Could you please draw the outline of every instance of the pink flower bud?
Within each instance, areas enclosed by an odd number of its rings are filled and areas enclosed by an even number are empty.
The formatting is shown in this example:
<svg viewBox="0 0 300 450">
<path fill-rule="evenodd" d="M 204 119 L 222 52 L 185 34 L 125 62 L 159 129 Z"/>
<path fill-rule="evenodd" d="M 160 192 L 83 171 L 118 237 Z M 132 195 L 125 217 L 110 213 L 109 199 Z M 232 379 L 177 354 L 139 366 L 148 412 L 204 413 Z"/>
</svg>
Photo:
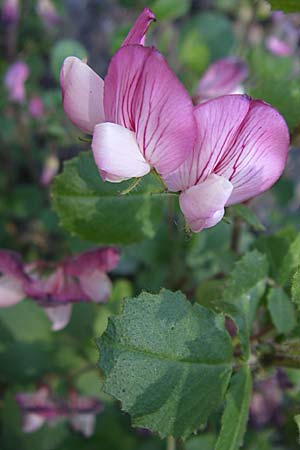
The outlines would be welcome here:
<svg viewBox="0 0 300 450">
<path fill-rule="evenodd" d="M 9 97 L 11 101 L 18 103 L 22 103 L 25 99 L 26 95 L 25 88 L 25 82 L 29 75 L 29 68 L 25 63 L 21 61 L 17 61 L 9 67 L 5 75 L 4 83 L 9 93 Z"/>
</svg>

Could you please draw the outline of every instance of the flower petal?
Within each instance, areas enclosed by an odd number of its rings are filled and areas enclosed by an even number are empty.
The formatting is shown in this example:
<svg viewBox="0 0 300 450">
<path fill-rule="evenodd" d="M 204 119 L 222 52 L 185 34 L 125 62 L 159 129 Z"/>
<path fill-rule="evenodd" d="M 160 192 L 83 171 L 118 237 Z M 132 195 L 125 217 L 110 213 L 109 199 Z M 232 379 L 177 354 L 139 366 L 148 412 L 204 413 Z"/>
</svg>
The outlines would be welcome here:
<svg viewBox="0 0 300 450">
<path fill-rule="evenodd" d="M 150 167 L 140 150 L 136 141 L 135 133 L 124 127 L 113 123 L 102 123 L 95 127 L 92 144 L 92 148 L 96 164 L 101 172 L 102 179 L 114 182 L 125 180 L 134 177 L 140 177 L 145 175 L 150 172 Z"/>
<path fill-rule="evenodd" d="M 165 183 L 170 191 L 182 191 L 206 179 L 215 169 L 219 162 L 228 151 L 233 144 L 240 127 L 249 110 L 251 100 L 249 97 L 241 95 L 229 95 L 210 100 L 197 106 L 194 111 L 198 127 L 198 132 L 196 142 L 193 151 L 187 160 L 180 167 L 177 171 L 164 178 Z"/>
<path fill-rule="evenodd" d="M 22 420 L 22 428 L 23 432 L 28 433 L 34 432 L 41 428 L 47 420 L 42 416 L 36 413 L 27 413 L 23 415 Z"/>
<path fill-rule="evenodd" d="M 179 167 L 187 157 L 192 150 L 196 132 L 196 128 L 191 100 L 187 92 L 172 72 L 163 58 L 155 49 L 138 46 L 125 46 L 118 51 L 111 61 L 105 81 L 104 98 L 104 104 L 106 120 L 124 126 L 135 133 L 138 145 L 146 160 L 162 175 L 166 175 Z"/>
<path fill-rule="evenodd" d="M 234 57 L 228 57 L 219 60 L 210 65 L 200 80 L 197 87 L 195 99 L 197 104 L 198 103 L 203 100 L 227 94 L 233 94 L 241 83 L 244 81 L 248 74 L 247 65 L 241 59 Z"/>
<path fill-rule="evenodd" d="M 135 22 L 133 26 L 129 32 L 122 45 L 123 46 L 128 45 L 132 45 L 137 44 L 144 45 L 145 43 L 146 34 L 152 21 L 156 21 L 156 18 L 153 12 L 148 8 L 144 8 L 144 9 Z"/>
<path fill-rule="evenodd" d="M 0 307 L 7 307 L 12 306 L 18 303 L 23 299 L 24 299 L 25 295 L 23 288 L 23 283 L 17 279 L 11 277 L 6 275 L 0 277 Z"/>
<path fill-rule="evenodd" d="M 198 232 L 205 228 L 209 228 L 215 225 L 221 220 L 224 214 L 224 207 L 232 191 L 233 187 L 229 181 L 222 177 L 212 174 L 205 180 L 205 181 L 194 186 L 181 193 L 179 200 L 181 209 L 190 228 L 194 232 Z"/>
<path fill-rule="evenodd" d="M 116 248 L 112 247 L 107 247 L 105 248 L 93 249 L 74 256 L 64 261 L 64 268 L 66 272 L 70 275 L 77 276 L 81 276 L 83 272 L 87 271 L 90 272 L 96 269 L 105 272 L 113 270 L 117 265 L 119 261 L 120 257 L 120 252 Z"/>
<path fill-rule="evenodd" d="M 285 167 L 288 154 L 289 144 L 289 133 L 288 128 L 282 116 L 273 108 L 269 105 L 259 100 L 252 100 L 249 112 L 230 151 L 225 154 L 222 159 L 215 168 L 215 173 L 223 176 L 230 180 L 234 188 L 227 205 L 243 202 L 269 189 L 278 179 L 281 175 Z"/>
<path fill-rule="evenodd" d="M 67 57 L 64 62 L 61 71 L 60 78 L 64 110 L 72 123 L 84 132 L 92 134 L 94 129 L 95 125 L 104 121 L 103 95 L 104 87 L 104 81 L 85 63 L 75 57 Z"/>
<path fill-rule="evenodd" d="M 111 294 L 112 288 L 112 284 L 109 278 L 105 273 L 98 270 L 95 270 L 90 272 L 85 271 L 79 278 L 81 287 L 86 296 L 91 300 L 97 303 L 101 303 L 107 301 Z"/>
<path fill-rule="evenodd" d="M 69 323 L 72 311 L 72 305 L 70 304 L 64 304 L 66 305 L 50 307 L 45 307 L 44 309 L 48 317 L 52 324 L 51 329 L 54 331 L 58 331 L 62 329 Z"/>
<path fill-rule="evenodd" d="M 94 414 L 92 413 L 85 413 L 79 414 L 80 413 L 71 415 L 70 421 L 71 425 L 74 430 L 83 434 L 83 436 L 87 437 L 91 437 L 93 434 L 95 427 L 96 422 L 96 418 Z"/>
</svg>

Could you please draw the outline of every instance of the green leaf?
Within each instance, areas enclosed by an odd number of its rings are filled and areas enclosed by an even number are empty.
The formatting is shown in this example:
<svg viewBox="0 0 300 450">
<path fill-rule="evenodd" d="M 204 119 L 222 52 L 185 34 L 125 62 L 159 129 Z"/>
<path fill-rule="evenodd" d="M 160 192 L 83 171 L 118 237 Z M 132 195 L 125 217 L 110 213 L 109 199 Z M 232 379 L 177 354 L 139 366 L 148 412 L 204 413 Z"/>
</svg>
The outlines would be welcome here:
<svg viewBox="0 0 300 450">
<path fill-rule="evenodd" d="M 190 20 L 186 21 L 185 25 L 181 28 L 180 39 L 184 41 L 186 36 L 196 31 L 198 38 L 195 37 L 195 44 L 198 46 L 197 42 L 199 42 L 207 47 L 208 54 L 212 60 L 218 59 L 230 54 L 236 42 L 235 36 L 233 30 L 232 23 L 226 16 L 221 13 L 209 11 L 193 15 Z"/>
<path fill-rule="evenodd" d="M 70 39 L 65 39 L 57 42 L 52 49 L 51 54 L 51 66 L 53 73 L 57 80 L 59 80 L 59 76 L 64 59 L 69 56 L 75 56 L 82 59 L 87 57 L 87 52 L 85 48 L 78 42 L 74 40 Z"/>
<path fill-rule="evenodd" d="M 294 418 L 294 420 L 298 428 L 299 433 L 299 437 L 298 441 L 300 445 L 300 415 L 295 415 Z"/>
<path fill-rule="evenodd" d="M 176 19 L 186 14 L 190 7 L 190 0 L 155 0 L 149 5 L 155 14 L 158 20 L 171 20 Z"/>
<path fill-rule="evenodd" d="M 300 10 L 300 4 L 299 0 L 270 0 L 271 6 L 273 10 L 281 10 L 285 12 L 286 13 L 295 12 L 299 12 Z"/>
<path fill-rule="evenodd" d="M 126 195 L 119 195 L 121 191 L 127 188 L 132 182 L 115 183 L 103 182 L 94 161 L 91 153 L 83 153 L 65 164 L 63 173 L 56 178 L 52 190 L 53 206 L 60 219 L 61 225 L 70 232 L 79 236 L 84 239 L 97 243 L 114 244 L 126 244 L 154 237 L 156 229 L 162 220 L 163 210 L 167 200 L 177 199 L 177 195 L 161 193 L 162 188 L 158 181 L 151 175 L 144 177 L 136 189 Z"/>
<path fill-rule="evenodd" d="M 226 404 L 222 419 L 222 424 L 221 431 L 216 444 L 215 450 L 237 450 L 242 446 L 247 423 L 252 391 L 252 378 L 250 368 L 245 366 L 241 368 L 239 372 L 235 374 L 232 378 L 230 386 L 226 396 Z"/>
<path fill-rule="evenodd" d="M 249 343 L 249 335 L 251 331 L 251 327 L 259 301 L 262 296 L 265 289 L 266 278 L 268 274 L 268 265 L 266 256 L 255 250 L 245 254 L 236 264 L 229 277 L 223 296 L 222 310 L 230 316 L 236 322 L 241 340 L 241 347 L 246 358 L 248 358 L 250 352 Z"/>
<path fill-rule="evenodd" d="M 241 204 L 230 207 L 230 211 L 232 211 L 235 216 L 243 220 L 244 221 L 255 230 L 258 231 L 264 231 L 265 229 L 264 225 L 261 223 L 253 211 L 252 211 L 246 206 L 242 204 Z"/>
<path fill-rule="evenodd" d="M 215 444 L 216 438 L 214 434 L 205 434 L 190 438 L 186 444 L 186 450 L 214 450 L 215 448 Z"/>
<path fill-rule="evenodd" d="M 232 362 L 232 348 L 230 338 L 224 327 L 224 319 L 196 303 L 193 307 L 182 293 L 163 290 L 157 295 L 142 293 L 139 297 L 125 300 L 122 314 L 109 320 L 108 328 L 99 341 L 100 355 L 100 367 L 105 375 L 104 391 L 121 401 L 123 410 L 131 415 L 134 426 L 147 428 L 158 433 L 163 437 L 170 435 L 177 437 L 186 437 L 207 420 L 208 416 L 219 406 L 223 398 L 230 378 Z"/>
<path fill-rule="evenodd" d="M 50 322 L 47 317 L 43 309 L 30 300 L 24 300 L 13 307 L 0 309 L 0 321 L 17 341 L 33 342 L 38 340 L 41 341 L 52 341 L 53 333 L 51 330 Z"/>
<path fill-rule="evenodd" d="M 299 109 L 300 93 L 300 78 L 298 74 L 291 78 L 291 74 L 293 69 L 293 58 L 289 57 L 280 58 L 280 66 L 278 63 L 278 58 L 261 49 L 255 49 L 250 55 L 250 67 L 251 65 L 252 78 L 256 82 L 249 86 L 248 93 L 255 98 L 260 98 L 272 104 L 284 117 L 287 122 L 290 129 L 291 130 L 300 123 L 300 113 Z"/>
<path fill-rule="evenodd" d="M 274 279 L 280 284 L 282 273 L 281 267 L 290 245 L 290 240 L 285 237 L 277 235 L 273 235 L 271 236 L 261 236 L 255 243 L 255 248 L 260 252 L 266 255 L 267 259 L 268 259 L 270 276 Z"/>
<path fill-rule="evenodd" d="M 300 269 L 298 268 L 293 277 L 292 282 L 291 290 L 292 300 L 299 310 L 300 310 Z"/>
<path fill-rule="evenodd" d="M 281 266 L 281 271 L 279 279 L 281 284 L 289 283 L 290 282 L 294 272 L 300 265 L 300 232 L 290 245 L 287 253 L 283 259 Z"/>
<path fill-rule="evenodd" d="M 293 330 L 296 325 L 295 309 L 291 301 L 288 296 L 282 288 L 278 287 L 279 288 L 271 288 L 268 295 L 268 306 L 271 316 L 273 322 L 278 332 L 286 334 Z"/>
</svg>

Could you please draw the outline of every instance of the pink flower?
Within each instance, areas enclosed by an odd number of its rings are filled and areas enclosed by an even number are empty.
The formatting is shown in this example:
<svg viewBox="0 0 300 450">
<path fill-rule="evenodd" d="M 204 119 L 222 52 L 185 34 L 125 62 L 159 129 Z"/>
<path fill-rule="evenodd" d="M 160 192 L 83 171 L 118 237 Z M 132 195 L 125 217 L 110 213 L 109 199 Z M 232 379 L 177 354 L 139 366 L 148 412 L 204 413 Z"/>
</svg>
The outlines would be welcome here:
<svg viewBox="0 0 300 450">
<path fill-rule="evenodd" d="M 282 57 L 287 56 L 291 56 L 294 52 L 294 48 L 288 43 L 283 40 L 282 40 L 275 36 L 269 36 L 266 41 L 266 46 L 269 51 L 275 55 L 278 56 Z"/>
<path fill-rule="evenodd" d="M 9 67 L 5 75 L 4 82 L 7 89 L 9 93 L 9 98 L 13 101 L 18 103 L 22 103 L 25 99 L 26 94 L 25 91 L 25 82 L 29 75 L 29 68 L 25 63 L 21 61 L 17 61 Z"/>
<path fill-rule="evenodd" d="M 56 405 L 50 396 L 50 391 L 47 386 L 43 386 L 33 393 L 20 393 L 16 395 L 16 401 L 21 409 L 22 417 L 22 430 L 27 433 L 30 433 L 35 431 L 42 427 L 44 423 L 49 422 L 49 423 L 54 422 L 65 412 Z"/>
<path fill-rule="evenodd" d="M 19 21 L 20 13 L 20 11 L 19 0 L 4 0 L 4 1 L 1 12 L 1 17 L 4 23 L 11 24 L 15 23 Z"/>
<path fill-rule="evenodd" d="M 241 59 L 234 57 L 228 57 L 219 60 L 210 65 L 200 80 L 196 90 L 195 103 L 199 103 L 204 100 L 228 94 L 244 93 L 241 84 L 248 76 L 248 71 L 247 66 Z"/>
<path fill-rule="evenodd" d="M 184 88 L 174 75 L 161 55 L 153 48 L 143 47 L 145 36 L 150 24 L 155 18 L 150 9 L 144 9 L 126 38 L 123 45 L 112 59 L 104 81 L 84 63 L 72 56 L 65 60 L 61 73 L 61 82 L 64 109 L 71 121 L 84 132 L 93 133 L 92 149 L 96 163 L 103 179 L 114 183 L 134 177 L 140 177 L 149 173 L 152 167 L 159 173 L 165 176 L 179 167 L 190 153 L 195 139 L 196 130 L 191 99 Z"/>
<path fill-rule="evenodd" d="M 50 275 L 45 275 L 44 270 L 48 265 L 43 262 L 37 262 L 30 265 L 24 266 L 18 254 L 4 250 L 0 251 L 0 270 L 3 274 L 0 278 L 0 307 L 10 306 L 20 301 L 26 296 L 30 297 L 43 307 L 52 323 L 52 328 L 55 332 L 65 327 L 70 319 L 73 303 L 85 301 L 100 303 L 106 302 L 111 293 L 111 282 L 106 273 L 117 266 L 119 259 L 119 252 L 113 248 L 103 248 L 85 252 L 79 255 L 60 262 Z"/>
<path fill-rule="evenodd" d="M 260 100 L 254 100 L 244 95 L 229 95 L 210 100 L 195 107 L 195 115 L 198 126 L 198 135 L 192 155 L 179 169 L 164 179 L 170 191 L 181 191 L 179 199 L 181 209 L 191 230 L 197 232 L 213 226 L 221 220 L 224 214 L 224 207 L 246 201 L 270 188 L 277 180 L 283 172 L 286 162 L 289 145 L 289 135 L 287 126 L 283 118 L 274 108 Z"/>
<path fill-rule="evenodd" d="M 18 303 L 23 299 L 25 295 L 23 286 L 28 282 L 29 282 L 29 278 L 24 271 L 23 265 L 21 257 L 17 253 L 6 250 L 0 250 L 0 272 L 2 275 L 0 278 L 0 307 L 6 307 L 11 306 Z"/>
<path fill-rule="evenodd" d="M 29 112 L 33 118 L 41 118 L 44 114 L 44 105 L 42 100 L 41 97 L 37 96 L 34 96 L 30 99 L 28 107 Z"/>
<path fill-rule="evenodd" d="M 61 19 L 57 11 L 55 6 L 51 0 L 38 0 L 37 7 L 37 12 L 46 27 L 51 28 L 57 26 Z"/>
<path fill-rule="evenodd" d="M 48 386 L 42 386 L 36 392 L 30 393 L 20 393 L 16 395 L 16 401 L 21 409 L 22 417 L 22 428 L 24 432 L 29 433 L 33 432 L 42 427 L 45 423 L 52 424 L 56 423 L 61 420 L 68 419 L 73 429 L 81 433 L 86 437 L 90 437 L 93 433 L 96 420 L 96 415 L 103 410 L 103 404 L 97 399 L 93 397 L 81 396 L 76 392 L 72 391 L 67 399 L 61 399 L 54 396 L 51 392 Z"/>
<path fill-rule="evenodd" d="M 84 396 L 80 396 L 74 391 L 70 393 L 68 405 L 69 407 L 69 420 L 71 425 L 74 430 L 82 434 L 86 437 L 92 436 L 96 423 L 96 414 L 103 410 L 103 404 L 98 400 L 96 398 Z"/>
</svg>

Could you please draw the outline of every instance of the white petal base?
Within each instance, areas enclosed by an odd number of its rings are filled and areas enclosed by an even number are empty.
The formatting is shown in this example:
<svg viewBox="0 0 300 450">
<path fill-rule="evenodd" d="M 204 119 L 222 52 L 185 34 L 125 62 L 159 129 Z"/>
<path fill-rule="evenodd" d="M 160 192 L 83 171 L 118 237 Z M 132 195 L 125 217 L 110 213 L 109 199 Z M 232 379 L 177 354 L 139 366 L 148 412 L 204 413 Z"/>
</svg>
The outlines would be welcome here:
<svg viewBox="0 0 300 450">
<path fill-rule="evenodd" d="M 211 173 L 205 181 L 188 189 L 180 194 L 179 200 L 181 209 L 192 232 L 199 232 L 204 229 L 212 227 L 218 223 L 222 218 L 224 214 L 224 207 L 232 192 L 233 186 L 228 180 L 221 176 L 219 176 Z"/>
<path fill-rule="evenodd" d="M 104 181 L 119 182 L 135 177 L 141 177 L 149 173 L 151 169 L 150 165 L 145 159 L 137 144 L 135 133 L 124 127 L 110 122 L 106 122 L 97 125 L 94 132 L 92 144 L 92 148 L 96 164 Z"/>
</svg>

